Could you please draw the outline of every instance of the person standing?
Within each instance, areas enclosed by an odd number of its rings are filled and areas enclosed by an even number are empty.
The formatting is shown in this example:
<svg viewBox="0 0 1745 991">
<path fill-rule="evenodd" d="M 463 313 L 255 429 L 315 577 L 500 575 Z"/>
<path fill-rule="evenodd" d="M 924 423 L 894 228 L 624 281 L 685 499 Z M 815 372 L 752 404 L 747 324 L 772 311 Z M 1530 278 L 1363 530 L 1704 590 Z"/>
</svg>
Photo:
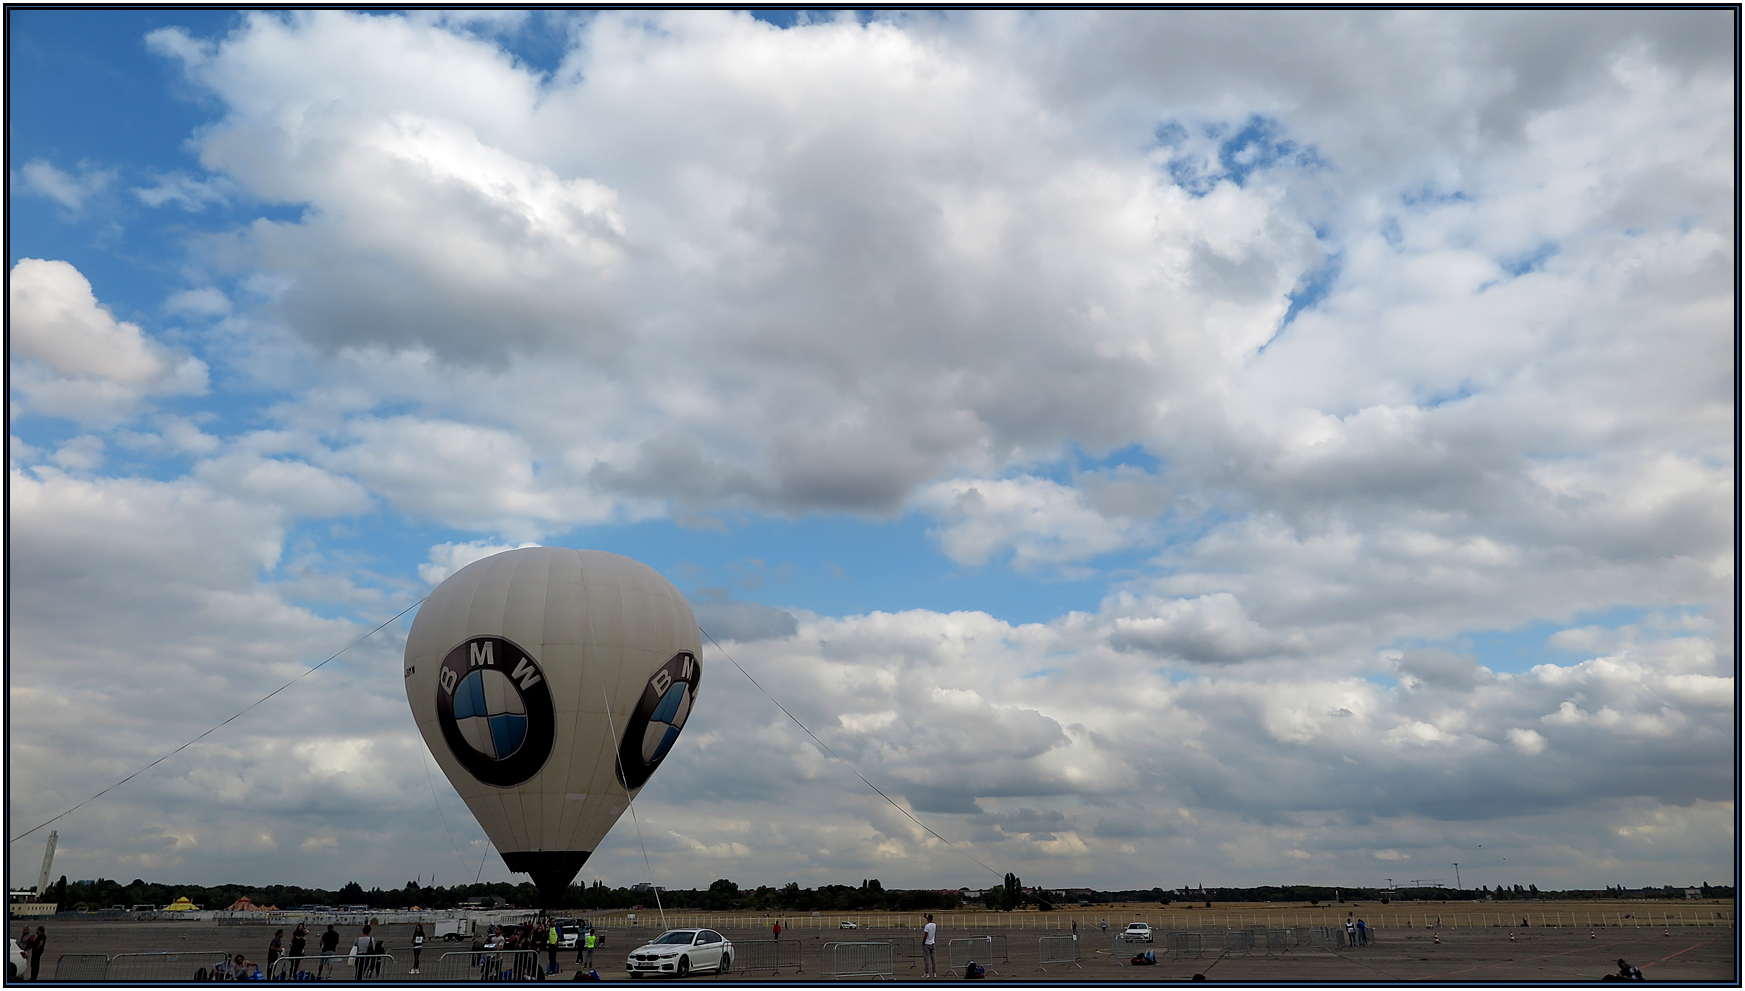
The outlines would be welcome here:
<svg viewBox="0 0 1745 991">
<path fill-rule="evenodd" d="M 329 923 L 320 940 L 321 955 L 316 974 L 316 980 L 331 979 L 333 964 L 333 959 L 337 952 L 337 946 L 340 938 L 333 924 Z"/>
<path fill-rule="evenodd" d="M 546 944 L 548 960 L 548 966 L 547 975 L 553 975 L 559 973 L 557 959 L 560 937 L 560 930 L 556 924 L 552 924 L 546 935 Z"/>
<path fill-rule="evenodd" d="M 25 925 L 22 929 L 17 941 L 21 952 L 28 958 L 34 941 L 34 936 L 29 926 Z M 21 979 L 24 975 L 20 974 Z"/>
<path fill-rule="evenodd" d="M 780 935 L 782 928 L 780 921 L 778 919 L 772 926 L 773 939 L 779 940 Z"/>
<path fill-rule="evenodd" d="M 1369 932 L 1364 920 L 1360 918 L 1356 922 L 1356 928 L 1359 946 L 1367 946 L 1369 941 Z"/>
<path fill-rule="evenodd" d="M 420 973 L 420 954 L 426 938 L 422 922 L 416 924 L 412 939 L 412 966 L 409 973 L 416 975 Z"/>
<path fill-rule="evenodd" d="M 282 956 L 284 929 L 277 929 L 274 934 L 269 944 L 267 952 L 267 972 L 271 977 L 273 967 L 277 960 Z"/>
<path fill-rule="evenodd" d="M 287 969 L 289 978 L 294 980 L 298 973 L 302 972 L 302 962 L 307 946 L 307 927 L 302 921 L 297 926 L 293 931 L 290 943 Z"/>
<path fill-rule="evenodd" d="M 597 945 L 597 936 L 594 930 L 590 928 L 579 941 L 579 945 L 584 946 L 585 961 L 581 961 L 582 967 L 592 971 L 594 962 L 594 951 Z"/>
<path fill-rule="evenodd" d="M 924 977 L 929 978 L 937 978 L 936 967 L 936 945 L 937 927 L 932 914 L 928 913 L 925 917 L 927 921 L 923 927 L 923 941 L 922 945 Z"/>
<path fill-rule="evenodd" d="M 1348 947 L 1355 947 L 1357 944 L 1357 931 L 1353 922 L 1349 919 L 1345 922 L 1346 938 L 1346 943 Z"/>
<path fill-rule="evenodd" d="M 29 951 L 30 955 L 30 978 L 33 982 L 37 980 L 39 971 L 41 958 L 46 947 L 46 932 L 44 927 L 39 925 L 32 939 Z"/>
<path fill-rule="evenodd" d="M 362 981 L 368 969 L 369 957 L 374 951 L 375 942 L 371 935 L 371 926 L 365 925 L 360 935 L 354 942 L 351 954 L 354 959 L 354 967 L 357 980 Z"/>
</svg>

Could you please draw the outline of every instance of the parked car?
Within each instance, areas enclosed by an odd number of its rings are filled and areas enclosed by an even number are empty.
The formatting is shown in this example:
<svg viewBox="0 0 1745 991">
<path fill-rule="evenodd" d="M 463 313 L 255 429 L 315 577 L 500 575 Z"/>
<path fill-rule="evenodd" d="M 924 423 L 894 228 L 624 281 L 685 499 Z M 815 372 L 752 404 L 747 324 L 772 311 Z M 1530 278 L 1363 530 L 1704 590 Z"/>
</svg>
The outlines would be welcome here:
<svg viewBox="0 0 1745 991">
<path fill-rule="evenodd" d="M 1133 922 L 1128 925 L 1121 935 L 1123 941 L 1153 943 L 1152 931 L 1148 923 L 1142 922 Z"/>
<path fill-rule="evenodd" d="M 28 971 L 28 959 L 16 938 L 10 938 L 9 943 L 8 966 L 8 983 L 20 981 Z"/>
<path fill-rule="evenodd" d="M 558 918 L 552 923 L 559 929 L 559 950 L 572 950 L 577 948 L 583 931 L 579 920 L 574 918 Z"/>
<path fill-rule="evenodd" d="M 725 974 L 730 969 L 733 950 L 731 942 L 716 931 L 705 929 L 683 929 L 669 931 L 630 952 L 627 959 L 627 970 L 633 980 L 648 974 L 658 974 L 682 977 L 694 972 L 709 971 Z"/>
<path fill-rule="evenodd" d="M 843 930 L 852 930 L 860 928 L 856 922 L 844 920 L 839 924 L 839 928 Z"/>
</svg>

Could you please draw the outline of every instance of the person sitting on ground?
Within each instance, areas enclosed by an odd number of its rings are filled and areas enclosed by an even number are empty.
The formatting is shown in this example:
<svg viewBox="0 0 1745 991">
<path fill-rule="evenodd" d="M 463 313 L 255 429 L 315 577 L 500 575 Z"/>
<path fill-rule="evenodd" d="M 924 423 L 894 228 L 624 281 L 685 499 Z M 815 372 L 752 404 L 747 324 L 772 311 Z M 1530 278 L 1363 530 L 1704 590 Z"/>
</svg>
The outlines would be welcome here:
<svg viewBox="0 0 1745 991">
<path fill-rule="evenodd" d="M 1147 950 L 1137 954 L 1131 959 L 1130 964 L 1139 966 L 1156 965 L 1155 951 L 1151 950 Z"/>
<path fill-rule="evenodd" d="M 1619 958 L 1617 962 L 1618 966 L 1617 978 L 1621 980 L 1634 981 L 1645 981 L 1645 977 L 1637 967 L 1630 965 L 1625 959 Z"/>
<path fill-rule="evenodd" d="M 257 963 L 245 959 L 244 955 L 238 953 L 230 963 L 230 974 L 228 979 L 240 981 L 258 979 L 259 973 L 259 967 Z"/>
</svg>

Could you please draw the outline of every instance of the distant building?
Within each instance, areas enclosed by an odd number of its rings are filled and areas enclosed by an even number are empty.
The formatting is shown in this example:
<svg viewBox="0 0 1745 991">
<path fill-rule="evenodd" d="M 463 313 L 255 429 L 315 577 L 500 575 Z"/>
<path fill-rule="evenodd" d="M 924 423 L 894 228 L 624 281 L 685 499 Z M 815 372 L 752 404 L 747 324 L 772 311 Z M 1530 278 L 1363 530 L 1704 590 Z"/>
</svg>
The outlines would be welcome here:
<svg viewBox="0 0 1745 991">
<path fill-rule="evenodd" d="M 1686 888 L 1684 891 L 1684 896 L 1688 899 L 1699 899 L 1702 895 L 1701 889 L 1696 888 Z"/>
</svg>

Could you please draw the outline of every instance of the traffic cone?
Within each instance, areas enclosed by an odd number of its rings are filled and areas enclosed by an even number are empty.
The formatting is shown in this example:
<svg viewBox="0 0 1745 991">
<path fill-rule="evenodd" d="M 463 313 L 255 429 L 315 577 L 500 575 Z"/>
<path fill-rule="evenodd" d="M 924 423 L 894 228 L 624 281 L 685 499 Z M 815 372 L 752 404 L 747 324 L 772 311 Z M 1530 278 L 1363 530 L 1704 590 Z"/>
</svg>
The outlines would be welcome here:
<svg viewBox="0 0 1745 991">
<path fill-rule="evenodd" d="M 1670 937 L 1670 930 L 1668 929 L 1662 934 L 1666 937 Z"/>
<path fill-rule="evenodd" d="M 1439 945 L 1440 943 L 1440 936 L 1438 932 L 1433 935 L 1433 943 Z"/>
<path fill-rule="evenodd" d="M 1594 931 L 1590 931 L 1590 939 L 1597 939 L 1597 935 Z"/>
<path fill-rule="evenodd" d="M 1509 935 L 1509 940 L 1511 943 L 1516 942 L 1516 935 L 1513 931 Z"/>
</svg>

